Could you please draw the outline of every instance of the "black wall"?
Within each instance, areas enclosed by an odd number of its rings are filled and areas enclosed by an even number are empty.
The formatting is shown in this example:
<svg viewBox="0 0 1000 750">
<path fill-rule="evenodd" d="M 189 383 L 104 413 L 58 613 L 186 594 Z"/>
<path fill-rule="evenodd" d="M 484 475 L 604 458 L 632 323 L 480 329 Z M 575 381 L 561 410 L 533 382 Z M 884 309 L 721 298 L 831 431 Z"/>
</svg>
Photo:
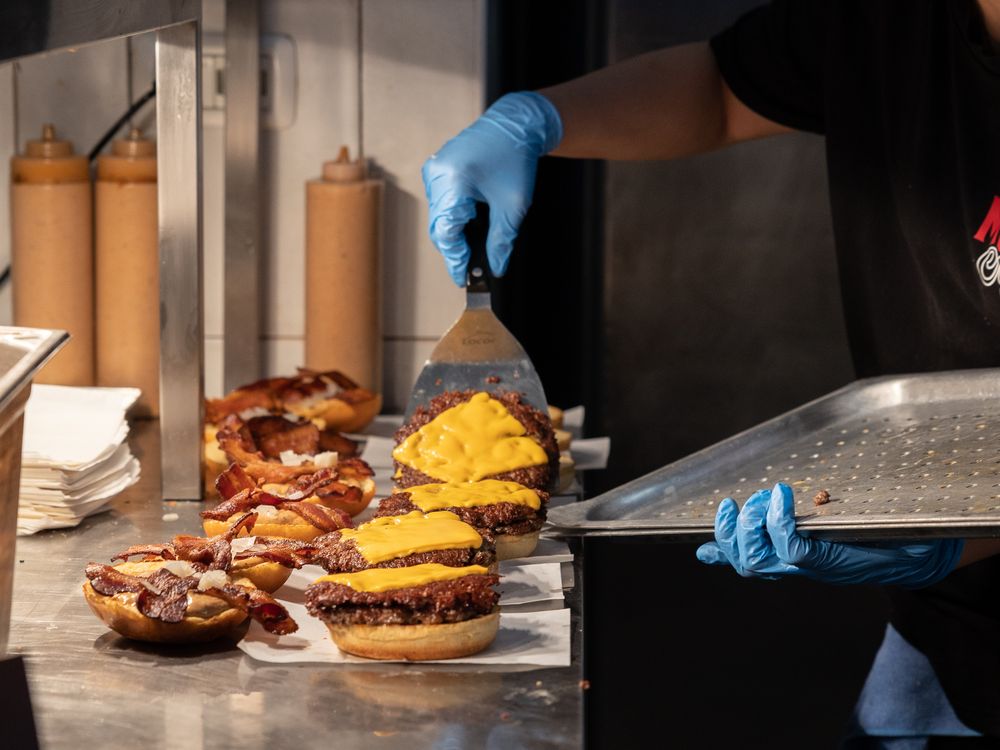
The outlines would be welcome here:
<svg viewBox="0 0 1000 750">
<path fill-rule="evenodd" d="M 607 471 L 587 478 L 591 493 L 626 481 L 835 388 L 853 378 L 844 331 L 829 214 L 822 138 L 798 134 L 746 144 L 721 152 L 665 163 L 591 163 L 543 159 L 534 202 L 501 293 L 500 314 L 529 349 L 555 404 L 587 403 L 589 433 L 612 436 L 612 461 Z M 827 587 L 802 581 L 774 583 L 742 580 L 728 570 L 707 568 L 694 559 L 694 546 L 623 540 L 588 540 L 585 546 L 587 728 L 590 747 L 730 747 L 834 747 L 882 633 L 883 604 L 877 591 Z M 494 93 L 541 87 L 650 49 L 709 37 L 756 3 L 751 0 L 635 0 L 535 3 L 507 0 L 492 3 Z"/>
</svg>

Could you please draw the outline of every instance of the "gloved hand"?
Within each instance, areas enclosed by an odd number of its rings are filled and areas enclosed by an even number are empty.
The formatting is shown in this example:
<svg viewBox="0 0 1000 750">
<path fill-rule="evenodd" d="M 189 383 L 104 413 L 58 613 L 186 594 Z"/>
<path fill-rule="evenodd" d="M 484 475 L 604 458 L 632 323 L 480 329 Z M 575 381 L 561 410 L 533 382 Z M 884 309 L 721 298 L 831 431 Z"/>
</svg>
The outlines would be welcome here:
<svg viewBox="0 0 1000 750">
<path fill-rule="evenodd" d="M 492 274 L 502 276 L 506 271 L 515 237 L 532 199 L 538 159 L 557 146 L 562 137 L 562 124 L 555 106 L 542 95 L 532 92 L 520 92 L 505 95 L 492 105 L 479 119 L 448 142 L 425 162 L 422 172 L 429 208 L 430 237 L 444 257 L 449 272 L 456 284 L 465 286 L 470 251 L 463 234 L 464 225 L 475 215 L 475 202 L 486 202 L 490 209 L 490 225 L 487 240 L 487 254 Z"/>
<path fill-rule="evenodd" d="M 740 511 L 732 499 L 726 498 L 719 506 L 715 521 L 715 542 L 706 543 L 697 550 L 698 559 L 708 564 L 731 565 L 741 576 L 775 578 L 785 575 L 799 575 L 833 584 L 881 584 L 917 588 L 937 583 L 956 567 L 964 546 L 964 540 L 950 539 L 862 544 L 838 543 L 809 538 L 798 533 L 795 525 L 793 492 L 786 484 L 778 483 L 773 490 L 762 490 L 752 494 Z"/>
</svg>

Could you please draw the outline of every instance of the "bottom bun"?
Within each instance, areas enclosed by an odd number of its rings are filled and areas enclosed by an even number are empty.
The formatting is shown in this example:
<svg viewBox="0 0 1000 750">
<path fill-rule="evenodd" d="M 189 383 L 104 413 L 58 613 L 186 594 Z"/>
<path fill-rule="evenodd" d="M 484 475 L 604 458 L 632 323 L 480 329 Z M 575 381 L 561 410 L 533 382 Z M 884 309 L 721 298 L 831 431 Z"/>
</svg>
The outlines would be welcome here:
<svg viewBox="0 0 1000 750">
<path fill-rule="evenodd" d="M 498 535 L 495 539 L 497 561 L 507 560 L 529 556 L 536 548 L 539 538 L 539 531 L 516 535 L 508 534 Z"/>
<path fill-rule="evenodd" d="M 419 661 L 457 658 L 477 653 L 488 647 L 495 639 L 499 626 L 499 610 L 490 614 L 456 623 L 421 625 L 378 625 L 356 624 L 351 625 L 327 624 L 332 640 L 342 652 L 373 659 Z"/>
<path fill-rule="evenodd" d="M 140 641 L 162 643 L 194 643 L 210 641 L 228 634 L 247 618 L 247 614 L 239 609 L 228 608 L 217 614 L 206 618 L 187 616 L 177 623 L 165 622 L 148 617 L 139 612 L 135 604 L 135 594 L 119 594 L 108 596 L 98 593 L 89 582 L 83 583 L 83 594 L 93 613 L 110 628 L 124 637 Z"/>
</svg>

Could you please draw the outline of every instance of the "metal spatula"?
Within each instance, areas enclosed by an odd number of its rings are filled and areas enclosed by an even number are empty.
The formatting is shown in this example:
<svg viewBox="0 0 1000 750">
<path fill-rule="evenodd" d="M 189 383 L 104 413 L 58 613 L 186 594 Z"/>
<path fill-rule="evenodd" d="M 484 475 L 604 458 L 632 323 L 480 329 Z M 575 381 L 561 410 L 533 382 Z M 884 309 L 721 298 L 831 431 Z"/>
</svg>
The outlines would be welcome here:
<svg viewBox="0 0 1000 750">
<path fill-rule="evenodd" d="M 495 392 L 500 390 L 520 392 L 527 403 L 547 414 L 547 400 L 539 377 L 524 349 L 491 310 L 490 273 L 485 250 L 489 222 L 487 204 L 479 203 L 475 218 L 466 226 L 465 235 L 471 249 L 467 286 L 466 309 L 447 331 L 435 347 L 417 379 L 410 396 L 405 415 L 407 421 L 419 405 L 428 403 L 433 397 L 447 391 L 473 389 L 479 391 Z"/>
</svg>

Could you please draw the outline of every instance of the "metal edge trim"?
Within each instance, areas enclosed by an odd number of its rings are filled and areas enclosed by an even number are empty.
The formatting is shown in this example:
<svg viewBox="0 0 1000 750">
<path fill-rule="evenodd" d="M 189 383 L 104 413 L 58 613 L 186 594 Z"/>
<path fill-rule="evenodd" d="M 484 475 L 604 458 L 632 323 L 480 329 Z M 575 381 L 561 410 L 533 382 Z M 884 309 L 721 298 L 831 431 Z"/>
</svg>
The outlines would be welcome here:
<svg viewBox="0 0 1000 750">
<path fill-rule="evenodd" d="M 6 372 L 0 375 L 0 411 L 12 401 L 23 386 L 32 379 L 36 372 L 53 357 L 58 350 L 69 340 L 69 334 L 63 330 L 52 330 L 37 346 L 26 352 L 22 358 Z M 18 330 L 15 328 L 7 330 Z"/>
</svg>

